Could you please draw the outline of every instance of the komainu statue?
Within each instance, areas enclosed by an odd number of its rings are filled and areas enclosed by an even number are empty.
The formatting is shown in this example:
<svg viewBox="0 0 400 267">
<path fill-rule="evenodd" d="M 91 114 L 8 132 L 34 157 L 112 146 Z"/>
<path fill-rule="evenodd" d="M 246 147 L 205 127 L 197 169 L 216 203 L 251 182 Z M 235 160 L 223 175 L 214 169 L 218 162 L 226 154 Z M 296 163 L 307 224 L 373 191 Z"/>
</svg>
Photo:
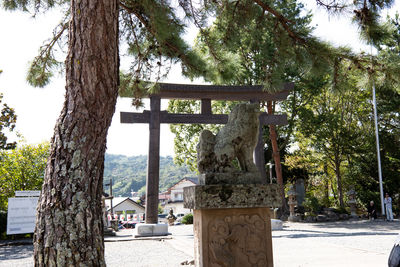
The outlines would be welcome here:
<svg viewBox="0 0 400 267">
<path fill-rule="evenodd" d="M 258 140 L 259 124 L 259 115 L 260 113 L 258 104 L 237 104 L 234 108 L 228 118 L 227 124 L 215 135 L 208 130 L 201 131 L 199 143 L 197 146 L 198 169 L 201 174 L 212 174 L 235 173 L 239 174 L 250 173 L 259 176 L 259 172 L 253 161 L 253 153 Z M 240 166 L 240 170 L 234 167 L 233 162 L 234 158 L 238 160 Z"/>
</svg>

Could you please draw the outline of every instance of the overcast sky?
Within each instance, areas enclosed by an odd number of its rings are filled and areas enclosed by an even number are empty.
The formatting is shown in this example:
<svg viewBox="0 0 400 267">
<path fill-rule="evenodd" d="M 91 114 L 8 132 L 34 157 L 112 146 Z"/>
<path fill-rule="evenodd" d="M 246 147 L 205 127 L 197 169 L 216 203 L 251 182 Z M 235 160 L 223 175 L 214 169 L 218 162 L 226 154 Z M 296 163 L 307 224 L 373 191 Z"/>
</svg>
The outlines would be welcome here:
<svg viewBox="0 0 400 267">
<path fill-rule="evenodd" d="M 53 79 L 51 84 L 44 88 L 39 89 L 30 87 L 25 80 L 27 70 L 29 63 L 37 54 L 38 49 L 46 39 L 50 38 L 53 29 L 59 21 L 59 14 L 55 11 L 33 18 L 28 14 L 17 12 L 6 12 L 0 9 L 0 69 L 4 71 L 0 76 L 0 92 L 4 94 L 4 99 L 7 104 L 14 108 L 18 117 L 16 129 L 24 136 L 27 143 L 37 143 L 50 140 L 56 120 L 62 107 L 64 99 L 64 77 L 59 75 Z M 112 124 L 109 130 L 107 145 L 107 153 L 129 155 L 143 155 L 148 153 L 148 125 L 136 125 L 119 124 L 119 111 L 136 111 L 131 106 L 131 100 L 119 98 Z M 349 18 L 339 20 L 334 17 L 329 17 L 324 10 L 320 10 L 314 14 L 313 24 L 316 28 L 314 34 L 336 45 L 346 45 L 352 47 L 357 52 L 363 50 L 369 52 L 369 48 L 358 41 L 357 28 L 351 22 Z M 173 136 L 170 132 L 168 125 L 161 125 L 161 155 L 173 155 Z M 179 76 L 179 68 L 178 66 L 164 82 L 177 83 L 191 83 Z M 397 0 L 394 8 L 386 13 L 392 15 L 396 10 L 400 10 L 399 0 Z M 190 32 L 187 38 L 191 39 L 196 33 Z M 313 4 L 305 5 L 310 9 L 316 9 Z M 302 2 L 315 3 L 310 0 Z M 162 106 L 168 105 L 165 100 Z"/>
</svg>

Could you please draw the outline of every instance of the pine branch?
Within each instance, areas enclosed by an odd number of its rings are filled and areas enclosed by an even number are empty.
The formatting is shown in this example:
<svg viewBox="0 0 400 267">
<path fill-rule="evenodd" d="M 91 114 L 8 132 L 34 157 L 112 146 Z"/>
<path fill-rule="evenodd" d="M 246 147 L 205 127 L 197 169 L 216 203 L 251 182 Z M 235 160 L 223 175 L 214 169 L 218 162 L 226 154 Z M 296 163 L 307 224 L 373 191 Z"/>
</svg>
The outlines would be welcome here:
<svg viewBox="0 0 400 267">
<path fill-rule="evenodd" d="M 30 66 L 28 72 L 27 77 L 28 83 L 35 87 L 43 87 L 48 84 L 52 75 L 53 75 L 51 71 L 54 67 L 62 66 L 62 63 L 56 60 L 53 54 L 53 48 L 56 43 L 60 40 L 63 35 L 69 24 L 65 21 L 68 17 L 68 13 L 64 19 L 57 27 L 61 27 L 58 29 L 56 28 L 53 32 L 54 35 L 50 42 L 40 47 L 39 55 L 35 57 Z"/>
<path fill-rule="evenodd" d="M 210 53 L 214 59 L 214 60 L 218 62 L 222 62 L 222 60 L 220 56 L 218 56 L 216 51 L 215 50 L 213 45 L 211 45 L 208 32 L 204 29 L 203 24 L 201 21 L 203 20 L 201 14 L 200 16 L 193 5 L 192 1 L 187 1 L 188 3 L 186 7 L 183 2 L 187 2 L 185 1 L 180 1 L 180 4 L 183 9 L 187 15 L 190 14 L 196 27 L 198 28 L 201 35 L 202 35 Z"/>
<path fill-rule="evenodd" d="M 255 3 L 261 7 L 264 11 L 268 11 L 270 13 L 274 16 L 275 16 L 278 21 L 287 32 L 290 37 L 296 41 L 302 44 L 305 44 L 306 42 L 307 41 L 303 38 L 294 33 L 289 26 L 289 24 L 292 24 L 293 22 L 284 17 L 284 16 L 274 9 L 272 8 L 268 5 L 260 0 L 254 0 Z"/>
<path fill-rule="evenodd" d="M 61 37 L 66 29 L 67 29 L 69 24 L 70 23 L 67 22 L 63 23 L 61 29 L 55 35 L 52 39 L 47 45 L 44 46 L 42 46 L 46 48 L 40 51 L 39 57 L 48 57 L 50 54 L 54 46 Z"/>
<path fill-rule="evenodd" d="M 145 27 L 154 38 L 157 39 L 158 35 L 156 31 L 151 25 L 149 21 L 136 9 L 131 7 L 129 7 L 120 1 L 119 4 L 124 10 L 130 14 L 134 14 Z M 162 45 L 167 48 L 175 54 L 176 54 L 178 58 L 182 61 L 188 66 L 189 66 L 194 70 L 198 70 L 196 71 L 201 72 L 201 68 L 200 70 L 196 65 L 192 64 L 190 59 L 176 46 L 167 40 L 163 39 L 161 42 Z"/>
<path fill-rule="evenodd" d="M 316 4 L 319 6 L 326 8 L 328 11 L 333 10 L 336 12 L 340 12 L 347 8 L 348 6 L 348 5 L 340 3 L 339 1 L 333 0 L 327 2 L 320 0 L 316 0 Z"/>
</svg>

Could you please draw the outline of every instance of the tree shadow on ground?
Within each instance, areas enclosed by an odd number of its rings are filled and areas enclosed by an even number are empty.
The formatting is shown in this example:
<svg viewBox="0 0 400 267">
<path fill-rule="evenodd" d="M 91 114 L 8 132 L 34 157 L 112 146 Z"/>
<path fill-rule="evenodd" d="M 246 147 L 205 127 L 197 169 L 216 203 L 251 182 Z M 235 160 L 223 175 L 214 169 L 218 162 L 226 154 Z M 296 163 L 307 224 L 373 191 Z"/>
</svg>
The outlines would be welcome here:
<svg viewBox="0 0 400 267">
<path fill-rule="evenodd" d="M 399 231 L 400 227 L 400 224 L 398 220 L 390 222 L 383 220 L 376 220 L 372 221 L 368 220 L 356 220 L 354 221 L 351 220 L 347 221 L 330 222 L 322 223 L 311 223 L 312 227 L 319 228 L 331 229 L 335 228 L 338 229 L 342 228 L 343 229 L 360 230 L 383 231 Z"/>
<path fill-rule="evenodd" d="M 33 245 L 14 245 L 10 246 L 1 246 L 0 249 L 0 262 L 3 260 L 8 260 L 19 259 L 28 258 L 33 256 Z"/>
<path fill-rule="evenodd" d="M 396 237 L 397 233 L 373 232 L 332 232 L 326 231 L 304 230 L 298 230 L 292 229 L 294 230 L 283 230 L 286 232 L 297 232 L 292 234 L 274 235 L 271 237 L 276 238 L 299 238 L 320 237 L 341 237 L 360 236 L 364 236 L 391 235 Z"/>
<path fill-rule="evenodd" d="M 373 221 L 365 220 L 351 220 L 349 221 L 326 222 L 316 223 L 293 223 L 285 226 L 284 229 L 280 232 L 273 234 L 273 238 L 295 238 L 318 237 L 336 237 L 359 236 L 374 236 L 378 235 L 385 236 L 391 235 L 394 236 L 398 235 L 400 227 L 399 221 L 392 222 L 388 222 L 384 220 L 377 220 Z"/>
</svg>

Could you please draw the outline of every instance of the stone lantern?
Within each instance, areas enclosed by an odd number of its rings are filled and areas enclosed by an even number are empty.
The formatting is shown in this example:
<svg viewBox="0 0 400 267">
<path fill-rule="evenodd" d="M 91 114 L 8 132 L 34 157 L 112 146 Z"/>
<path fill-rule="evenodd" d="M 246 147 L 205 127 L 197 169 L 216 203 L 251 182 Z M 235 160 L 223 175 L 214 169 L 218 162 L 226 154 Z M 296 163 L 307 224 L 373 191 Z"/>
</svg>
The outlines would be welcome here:
<svg viewBox="0 0 400 267">
<path fill-rule="evenodd" d="M 350 207 L 351 217 L 358 217 L 356 211 L 356 191 L 352 188 L 351 190 L 347 192 L 348 198 L 348 204 Z"/>
<path fill-rule="evenodd" d="M 287 192 L 289 199 L 288 203 L 289 207 L 290 214 L 288 220 L 293 222 L 298 221 L 298 217 L 295 214 L 295 213 L 294 209 L 297 204 L 296 196 L 297 194 L 295 189 L 293 185 L 291 185 L 288 192 Z"/>
</svg>

